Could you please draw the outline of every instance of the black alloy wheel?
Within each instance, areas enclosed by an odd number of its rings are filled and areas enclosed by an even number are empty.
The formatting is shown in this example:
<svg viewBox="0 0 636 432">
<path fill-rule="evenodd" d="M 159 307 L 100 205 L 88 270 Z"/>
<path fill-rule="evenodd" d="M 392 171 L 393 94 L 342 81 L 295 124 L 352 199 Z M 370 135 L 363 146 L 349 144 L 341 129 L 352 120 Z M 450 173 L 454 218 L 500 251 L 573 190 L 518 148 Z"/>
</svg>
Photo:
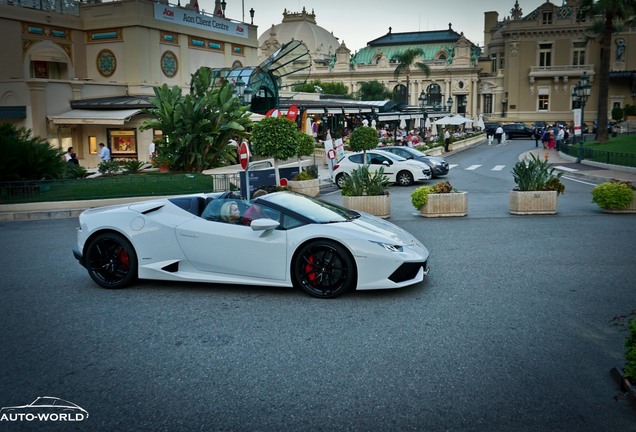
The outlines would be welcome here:
<svg viewBox="0 0 636 432">
<path fill-rule="evenodd" d="M 336 176 L 335 181 L 336 185 L 338 188 L 342 188 L 344 185 L 345 178 L 344 174 L 341 173 Z"/>
<path fill-rule="evenodd" d="M 336 242 L 325 240 L 316 240 L 305 245 L 298 251 L 292 265 L 292 278 L 294 285 L 300 288 L 311 296 L 324 299 L 333 298 L 341 295 L 354 287 L 356 282 L 356 271 L 353 259 L 345 248 Z"/>
<path fill-rule="evenodd" d="M 86 256 L 85 261 L 89 274 L 94 281 L 102 287 L 112 289 L 118 289 L 123 288 L 131 284 L 137 277 L 137 257 L 133 247 L 127 239 L 120 234 L 112 233 L 105 233 L 99 235 L 92 240 L 86 250 Z"/>
</svg>

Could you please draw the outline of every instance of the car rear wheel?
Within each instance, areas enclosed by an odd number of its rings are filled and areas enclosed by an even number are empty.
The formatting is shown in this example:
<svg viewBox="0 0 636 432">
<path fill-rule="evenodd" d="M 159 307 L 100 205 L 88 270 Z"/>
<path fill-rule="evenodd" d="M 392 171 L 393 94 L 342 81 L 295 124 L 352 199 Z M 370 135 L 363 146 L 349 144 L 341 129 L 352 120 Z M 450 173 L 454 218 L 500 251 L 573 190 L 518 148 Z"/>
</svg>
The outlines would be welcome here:
<svg viewBox="0 0 636 432">
<path fill-rule="evenodd" d="M 413 176 L 410 172 L 406 171 L 401 171 L 397 174 L 396 179 L 396 183 L 397 183 L 401 186 L 410 186 L 414 181 Z"/>
<path fill-rule="evenodd" d="M 292 279 L 294 284 L 310 295 L 319 298 L 334 298 L 355 287 L 356 279 L 356 271 L 353 259 L 343 246 L 335 242 L 327 240 L 317 240 L 304 245 L 298 252 L 292 264 Z"/>
<path fill-rule="evenodd" d="M 338 174 L 335 179 L 336 186 L 341 189 L 344 185 L 344 181 L 345 179 L 344 174 Z"/>
<path fill-rule="evenodd" d="M 113 233 L 105 233 L 99 235 L 92 240 L 86 250 L 86 257 L 85 262 L 90 276 L 97 284 L 105 288 L 114 289 L 118 289 L 123 288 L 131 284 L 137 277 L 137 259 L 136 254 L 132 245 L 126 238 L 119 234 Z"/>
</svg>

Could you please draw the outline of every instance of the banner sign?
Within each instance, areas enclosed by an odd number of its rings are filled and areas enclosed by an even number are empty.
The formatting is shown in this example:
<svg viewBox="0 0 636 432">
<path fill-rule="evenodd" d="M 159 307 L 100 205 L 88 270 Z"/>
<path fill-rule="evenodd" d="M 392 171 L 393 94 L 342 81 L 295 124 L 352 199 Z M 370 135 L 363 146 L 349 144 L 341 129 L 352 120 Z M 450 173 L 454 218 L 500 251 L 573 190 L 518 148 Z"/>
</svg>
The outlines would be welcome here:
<svg viewBox="0 0 636 432">
<path fill-rule="evenodd" d="M 227 35 L 248 38 L 248 27 L 242 23 L 233 22 L 221 17 L 201 14 L 196 11 L 177 7 L 173 7 L 166 4 L 154 3 L 154 16 L 156 20 L 197 28 L 203 30 L 221 33 Z"/>
<path fill-rule="evenodd" d="M 581 115 L 581 109 L 575 109 L 573 110 L 574 124 L 574 135 L 578 135 L 577 136 L 582 134 Z"/>
</svg>

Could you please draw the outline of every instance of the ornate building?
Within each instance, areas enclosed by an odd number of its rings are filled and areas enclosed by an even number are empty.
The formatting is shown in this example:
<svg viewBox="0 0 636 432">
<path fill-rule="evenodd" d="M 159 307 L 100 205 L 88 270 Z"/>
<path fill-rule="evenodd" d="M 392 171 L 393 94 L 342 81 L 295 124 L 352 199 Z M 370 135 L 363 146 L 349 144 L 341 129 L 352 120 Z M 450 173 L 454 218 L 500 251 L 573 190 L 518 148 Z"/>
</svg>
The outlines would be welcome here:
<svg viewBox="0 0 636 432">
<path fill-rule="evenodd" d="M 560 7 L 549 1 L 524 16 L 518 0 L 512 6 L 510 17 L 499 20 L 498 12 L 484 12 L 485 45 L 483 50 L 452 29 L 422 32 L 394 33 L 390 27 L 387 34 L 371 41 L 360 51 L 352 54 L 343 40 L 334 50 L 335 36 L 316 25 L 316 15 L 305 10 L 300 13 L 283 12 L 283 23 L 274 26 L 259 38 L 260 57 L 264 59 L 290 38 L 306 42 L 312 54 L 311 78 L 325 82 L 342 82 L 353 93 L 359 90 L 361 82 L 376 80 L 398 95 L 398 100 L 412 108 L 420 104 L 420 96 L 424 91 L 428 115 L 436 116 L 436 109 L 452 101 L 452 111 L 472 117 L 482 114 L 485 118 L 497 121 L 571 121 L 577 102 L 573 101 L 572 92 L 584 71 L 592 79 L 592 94 L 586 105 L 586 119 L 595 119 L 598 100 L 598 85 L 593 85 L 600 60 L 600 44 L 587 38 L 590 21 L 581 21 L 577 1 L 565 0 Z M 613 37 L 608 109 L 636 104 L 636 57 L 628 48 L 636 44 L 636 33 L 634 27 L 628 27 Z M 427 77 L 418 68 L 412 68 L 409 77 L 403 74 L 395 79 L 395 55 L 409 48 L 423 49 L 424 56 L 418 60 L 430 66 L 431 74 Z"/>
<path fill-rule="evenodd" d="M 75 2 L 60 0 L 37 4 L 35 8 L 9 0 L 0 0 L 0 31 L 5 59 L 0 66 L 0 122 L 11 122 L 32 129 L 35 135 L 47 138 L 52 145 L 62 148 L 73 146 L 83 166 L 93 167 L 98 165 L 97 146 L 100 141 L 108 144 L 114 157 L 126 157 L 149 161 L 149 150 L 155 131 L 141 131 L 137 129 L 145 118 L 141 110 L 149 105 L 147 100 L 153 93 L 153 87 L 165 84 L 182 86 L 188 92 L 191 74 L 201 67 L 237 67 L 256 64 L 258 47 L 255 26 L 225 18 L 220 2 L 213 15 L 199 11 L 196 0 L 183 7 L 145 0 L 131 0 Z"/>
<path fill-rule="evenodd" d="M 579 107 L 572 97 L 573 89 L 584 72 L 592 82 L 592 93 L 586 105 L 585 119 L 596 119 L 599 86 L 595 82 L 599 69 L 601 47 L 598 41 L 588 39 L 590 20 L 582 20 L 579 12 L 578 1 L 566 0 L 560 7 L 548 1 L 525 16 L 518 1 L 516 0 L 510 16 L 499 21 L 497 12 L 486 12 L 484 29 L 485 39 L 485 56 L 480 63 L 481 68 L 479 90 L 483 112 L 492 117 L 501 117 L 508 121 L 572 121 L 572 108 Z M 636 28 L 627 26 L 622 32 L 613 35 L 610 71 L 608 113 L 616 106 L 636 105 L 636 50 L 628 50 L 630 46 L 636 46 Z"/>
</svg>

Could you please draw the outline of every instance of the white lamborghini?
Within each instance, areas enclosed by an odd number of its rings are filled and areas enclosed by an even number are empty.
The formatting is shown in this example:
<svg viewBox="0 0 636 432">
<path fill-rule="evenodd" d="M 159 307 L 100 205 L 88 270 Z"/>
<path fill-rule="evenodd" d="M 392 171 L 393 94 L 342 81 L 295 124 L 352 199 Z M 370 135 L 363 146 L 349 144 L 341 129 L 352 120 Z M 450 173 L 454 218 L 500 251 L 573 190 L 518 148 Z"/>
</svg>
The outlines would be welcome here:
<svg viewBox="0 0 636 432">
<path fill-rule="evenodd" d="M 138 278 L 159 280 L 298 287 L 314 297 L 333 299 L 351 289 L 367 290 L 404 287 L 422 281 L 429 271 L 427 249 L 409 233 L 385 220 L 291 192 L 276 192 L 258 198 L 249 203 L 227 191 L 223 193 L 189 195 L 86 210 L 80 216 L 75 256 L 96 283 L 105 288 L 122 288 L 131 284 Z"/>
</svg>

